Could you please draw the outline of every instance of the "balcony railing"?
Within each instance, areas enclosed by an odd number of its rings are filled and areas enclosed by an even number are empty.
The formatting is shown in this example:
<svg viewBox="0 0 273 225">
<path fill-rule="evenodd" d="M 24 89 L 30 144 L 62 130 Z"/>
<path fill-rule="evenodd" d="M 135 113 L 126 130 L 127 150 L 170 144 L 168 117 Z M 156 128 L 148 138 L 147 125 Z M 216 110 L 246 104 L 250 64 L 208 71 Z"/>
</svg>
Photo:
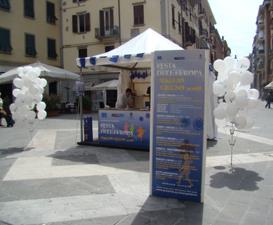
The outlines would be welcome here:
<svg viewBox="0 0 273 225">
<path fill-rule="evenodd" d="M 120 33 L 119 28 L 118 26 L 113 26 L 115 27 L 108 29 L 104 28 L 100 29 L 102 28 L 95 28 L 95 38 L 99 39 L 97 40 L 112 39 L 116 39 L 118 38 Z"/>
<path fill-rule="evenodd" d="M 200 38 L 208 38 L 208 31 L 203 29 L 202 28 L 199 32 Z"/>
</svg>

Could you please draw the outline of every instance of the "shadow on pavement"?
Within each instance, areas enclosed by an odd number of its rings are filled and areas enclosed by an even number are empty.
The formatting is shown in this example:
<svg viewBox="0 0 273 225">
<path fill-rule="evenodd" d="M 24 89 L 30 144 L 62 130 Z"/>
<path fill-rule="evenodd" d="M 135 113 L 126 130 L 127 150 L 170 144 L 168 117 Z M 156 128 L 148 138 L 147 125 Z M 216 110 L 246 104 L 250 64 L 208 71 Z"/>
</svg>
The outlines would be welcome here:
<svg viewBox="0 0 273 225">
<path fill-rule="evenodd" d="M 0 221 L 0 225 L 12 225 L 12 224 L 5 222 L 1 220 Z"/>
<path fill-rule="evenodd" d="M 219 172 L 211 176 L 210 186 L 214 188 L 222 188 L 226 187 L 233 190 L 237 190 L 254 191 L 259 189 L 258 185 L 257 187 L 257 182 L 259 182 L 263 180 L 263 178 L 259 176 L 259 174 L 253 171 L 247 170 L 243 168 L 233 168 L 233 171 L 231 171 Z"/>
<path fill-rule="evenodd" d="M 58 151 L 53 154 L 47 156 L 54 158 L 52 163 L 54 166 L 65 165 L 91 164 L 96 164 L 108 167 L 133 171 L 142 172 L 149 172 L 149 152 L 141 151 L 129 150 L 109 148 L 100 148 L 102 147 L 94 148 L 95 147 L 90 148 L 81 146 L 73 148 L 62 151 Z"/>
<path fill-rule="evenodd" d="M 23 148 L 19 147 L 21 148 L 12 148 L 0 149 L 0 158 L 3 158 L 10 155 L 18 153 L 25 151 L 28 151 L 32 149 L 33 148 Z"/>
<path fill-rule="evenodd" d="M 139 212 L 138 214 L 128 216 L 122 224 L 139 225 L 147 224 L 162 225 L 169 225 L 188 224 L 192 224 L 199 225 L 203 224 L 203 204 L 190 202 L 185 202 L 173 199 L 169 199 L 150 196 L 146 201 Z"/>
</svg>

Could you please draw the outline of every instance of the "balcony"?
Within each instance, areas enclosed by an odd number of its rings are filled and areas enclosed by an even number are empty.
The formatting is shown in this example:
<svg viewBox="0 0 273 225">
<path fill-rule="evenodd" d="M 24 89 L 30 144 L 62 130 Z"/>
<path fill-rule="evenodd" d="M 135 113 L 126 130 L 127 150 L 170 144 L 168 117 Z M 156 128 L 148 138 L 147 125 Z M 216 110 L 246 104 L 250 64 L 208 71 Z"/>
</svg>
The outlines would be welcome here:
<svg viewBox="0 0 273 225">
<path fill-rule="evenodd" d="M 265 53 L 264 49 L 259 49 L 257 52 L 258 55 L 263 55 Z"/>
<path fill-rule="evenodd" d="M 199 9 L 198 11 L 198 15 L 197 13 L 198 18 L 204 18 L 206 14 L 205 15 L 205 10 L 203 9 Z"/>
<path fill-rule="evenodd" d="M 114 26 L 113 28 L 107 29 L 105 27 L 103 28 L 95 28 L 95 38 L 101 41 L 108 40 L 115 40 L 119 38 L 120 33 L 119 28 L 118 26 Z"/>
<path fill-rule="evenodd" d="M 199 33 L 200 38 L 208 38 L 208 31 L 203 29 L 201 29 L 200 28 Z"/>
</svg>

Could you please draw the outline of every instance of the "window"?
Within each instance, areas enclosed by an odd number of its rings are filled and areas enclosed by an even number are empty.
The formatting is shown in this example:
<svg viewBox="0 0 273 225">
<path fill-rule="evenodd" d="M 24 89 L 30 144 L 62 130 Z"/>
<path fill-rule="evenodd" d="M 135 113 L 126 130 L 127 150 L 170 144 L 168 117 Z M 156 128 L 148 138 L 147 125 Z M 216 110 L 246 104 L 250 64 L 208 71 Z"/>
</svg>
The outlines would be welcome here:
<svg viewBox="0 0 273 225">
<path fill-rule="evenodd" d="M 113 8 L 106 8 L 108 9 L 100 10 L 100 32 L 101 36 L 109 35 L 113 33 L 114 23 L 113 12 Z"/>
<path fill-rule="evenodd" d="M 35 14 L 34 16 L 34 1 L 32 0 L 24 0 L 24 16 L 34 18 Z"/>
<path fill-rule="evenodd" d="M 134 8 L 134 25 L 144 25 L 144 5 L 134 5 L 133 8 L 134 6 L 133 10 Z"/>
<path fill-rule="evenodd" d="M 79 48 L 78 51 L 78 57 L 81 58 L 87 57 L 87 48 Z"/>
<path fill-rule="evenodd" d="M 37 53 L 35 47 L 35 36 L 31 34 L 25 34 L 25 54 L 28 56 L 35 57 Z"/>
<path fill-rule="evenodd" d="M 175 7 L 176 6 L 172 5 L 172 13 L 171 11 L 172 17 L 172 25 L 174 29 L 175 27 Z"/>
<path fill-rule="evenodd" d="M 47 41 L 48 53 L 48 58 L 55 59 L 57 58 L 56 47 L 56 41 L 53 39 L 49 39 L 48 37 Z"/>
<path fill-rule="evenodd" d="M 47 12 L 46 13 L 47 17 L 46 19 L 48 23 L 52 24 L 56 24 L 55 23 L 57 19 L 55 15 L 55 7 L 54 3 L 48 2 L 47 0 L 47 10 L 46 8 Z"/>
<path fill-rule="evenodd" d="M 49 92 L 49 96 L 56 95 L 57 95 L 57 81 L 52 81 L 54 82 L 49 82 L 48 88 Z"/>
<path fill-rule="evenodd" d="M 9 0 L 0 0 L 0 9 L 3 9 L 9 11 L 10 9 L 10 5 Z"/>
<path fill-rule="evenodd" d="M 10 32 L 9 30 L 4 28 L 0 28 L 0 52 L 3 53 L 11 53 L 12 49 L 10 41 Z"/>
<path fill-rule="evenodd" d="M 178 26 L 179 32 L 180 34 L 182 30 L 181 23 L 181 13 L 178 13 Z"/>
<path fill-rule="evenodd" d="M 74 15 L 72 17 L 72 27 L 73 33 L 82 33 L 90 31 L 90 13 L 86 13 L 82 14 Z"/>
<path fill-rule="evenodd" d="M 112 45 L 110 46 L 105 46 L 105 52 L 106 52 L 110 51 L 114 49 L 114 46 Z"/>
</svg>

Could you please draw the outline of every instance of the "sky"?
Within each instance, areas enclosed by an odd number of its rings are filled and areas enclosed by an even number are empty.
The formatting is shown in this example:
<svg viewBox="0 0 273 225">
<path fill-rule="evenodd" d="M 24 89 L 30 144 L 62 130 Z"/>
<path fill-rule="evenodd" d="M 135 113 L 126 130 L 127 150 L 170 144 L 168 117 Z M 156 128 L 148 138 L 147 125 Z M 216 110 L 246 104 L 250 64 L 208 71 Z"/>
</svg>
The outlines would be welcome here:
<svg viewBox="0 0 273 225">
<path fill-rule="evenodd" d="M 216 27 L 220 35 L 220 36 L 224 36 L 228 44 L 231 49 L 231 55 L 233 56 L 237 55 L 238 59 L 239 58 L 250 55 L 248 54 L 252 52 L 252 45 L 253 41 L 256 31 L 256 20 L 258 13 L 259 6 L 263 3 L 263 0 L 208 0 L 216 21 Z"/>
</svg>

